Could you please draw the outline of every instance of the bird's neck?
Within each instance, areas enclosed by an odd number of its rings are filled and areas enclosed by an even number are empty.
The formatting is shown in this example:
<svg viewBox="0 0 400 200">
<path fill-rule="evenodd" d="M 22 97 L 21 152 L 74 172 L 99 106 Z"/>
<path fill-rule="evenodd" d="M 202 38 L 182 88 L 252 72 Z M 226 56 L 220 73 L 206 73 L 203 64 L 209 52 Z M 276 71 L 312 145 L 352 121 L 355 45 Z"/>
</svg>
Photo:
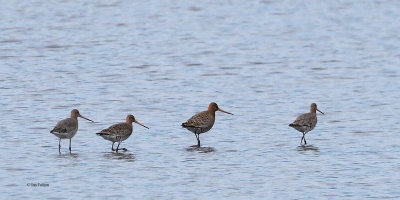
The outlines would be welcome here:
<svg viewBox="0 0 400 200">
<path fill-rule="evenodd" d="M 78 120 L 78 117 L 74 115 L 70 115 L 72 116 L 69 118 L 76 120 Z"/>
<path fill-rule="evenodd" d="M 215 115 L 216 111 L 210 111 L 209 113 L 214 119 L 215 117 Z"/>
<path fill-rule="evenodd" d="M 126 123 L 127 124 L 132 127 L 133 127 L 132 123 L 134 123 L 130 120 L 127 120 Z"/>
</svg>

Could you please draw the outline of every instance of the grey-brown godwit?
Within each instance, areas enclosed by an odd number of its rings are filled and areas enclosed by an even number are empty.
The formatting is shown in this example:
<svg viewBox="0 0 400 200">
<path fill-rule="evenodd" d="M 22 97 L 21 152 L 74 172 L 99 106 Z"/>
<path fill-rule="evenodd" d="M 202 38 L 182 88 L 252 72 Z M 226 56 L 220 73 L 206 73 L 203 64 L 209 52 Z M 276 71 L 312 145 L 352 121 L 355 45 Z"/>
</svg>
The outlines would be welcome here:
<svg viewBox="0 0 400 200">
<path fill-rule="evenodd" d="M 308 113 L 303 114 L 296 118 L 296 120 L 292 123 L 288 125 L 292 127 L 303 134 L 303 136 L 301 139 L 300 145 L 302 145 L 302 142 L 304 138 L 304 143 L 307 144 L 306 141 L 305 136 L 309 131 L 313 130 L 317 123 L 317 118 L 316 111 L 318 111 L 323 114 L 325 114 L 323 112 L 318 109 L 316 104 L 314 103 L 312 103 L 310 107 L 310 112 Z"/>
<path fill-rule="evenodd" d="M 150 129 L 148 127 L 144 125 L 137 121 L 133 115 L 128 115 L 126 118 L 126 122 L 122 123 L 115 124 L 106 129 L 102 130 L 101 132 L 97 133 L 96 134 L 102 137 L 107 140 L 111 141 L 112 143 L 112 151 L 118 151 L 119 149 L 120 143 L 125 140 L 131 135 L 133 131 L 133 127 L 132 123 L 134 122 L 148 129 Z M 119 142 L 118 143 L 117 149 L 114 149 L 113 146 L 115 142 Z M 126 147 L 122 149 L 126 151 Z"/>
<path fill-rule="evenodd" d="M 186 122 L 181 125 L 183 127 L 194 133 L 198 142 L 197 147 L 200 147 L 200 141 L 199 136 L 200 134 L 208 131 L 213 127 L 215 120 L 215 112 L 218 111 L 233 115 L 232 113 L 222 110 L 224 109 L 219 108 L 217 104 L 213 102 L 211 102 L 208 107 L 208 110 L 198 113 L 193 116 Z"/>
<path fill-rule="evenodd" d="M 60 153 L 61 144 L 60 146 L 61 139 L 69 139 L 70 141 L 69 146 L 69 150 L 71 153 L 71 140 L 74 136 L 76 133 L 78 129 L 78 119 L 76 118 L 80 117 L 92 122 L 94 122 L 93 121 L 81 115 L 77 109 L 72 109 L 70 118 L 67 118 L 58 122 L 54 128 L 50 132 L 59 138 L 59 151 Z"/>
</svg>

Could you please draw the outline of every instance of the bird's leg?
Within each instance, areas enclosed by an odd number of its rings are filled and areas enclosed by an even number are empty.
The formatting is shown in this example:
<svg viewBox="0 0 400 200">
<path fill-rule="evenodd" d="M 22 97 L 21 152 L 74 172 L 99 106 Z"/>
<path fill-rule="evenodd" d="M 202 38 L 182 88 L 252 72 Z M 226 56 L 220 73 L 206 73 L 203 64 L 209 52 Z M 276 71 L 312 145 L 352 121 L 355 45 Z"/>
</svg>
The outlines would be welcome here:
<svg viewBox="0 0 400 200">
<path fill-rule="evenodd" d="M 121 141 L 117 143 L 119 144 L 118 145 L 116 149 L 116 152 L 118 152 Z"/>
<path fill-rule="evenodd" d="M 69 150 L 71 154 L 71 141 L 72 139 L 70 137 Z"/>
<path fill-rule="evenodd" d="M 198 147 L 200 147 L 200 143 L 199 134 L 197 134 Z"/>
<path fill-rule="evenodd" d="M 307 144 L 305 136 L 305 133 L 303 137 L 304 137 L 305 146 Z"/>
<path fill-rule="evenodd" d="M 304 138 L 304 133 L 303 136 L 301 139 L 300 145 L 302 145 L 302 142 Z"/>
<path fill-rule="evenodd" d="M 119 151 L 117 150 L 121 150 L 119 148 L 121 142 L 122 142 L 121 140 L 118 144 L 116 151 L 117 152 Z M 127 149 L 126 148 L 122 148 L 123 151 L 127 151 Z"/>
<path fill-rule="evenodd" d="M 112 151 L 115 151 L 115 148 L 114 150 L 113 146 L 115 142 L 113 142 L 112 145 Z"/>
<path fill-rule="evenodd" d="M 60 146 L 61 139 L 60 137 L 59 142 L 59 153 L 62 153 L 60 152 L 61 144 Z"/>
<path fill-rule="evenodd" d="M 194 134 L 198 142 L 198 144 L 197 145 L 193 145 L 190 147 L 199 147 L 199 135 L 198 134 L 194 132 Z"/>
</svg>

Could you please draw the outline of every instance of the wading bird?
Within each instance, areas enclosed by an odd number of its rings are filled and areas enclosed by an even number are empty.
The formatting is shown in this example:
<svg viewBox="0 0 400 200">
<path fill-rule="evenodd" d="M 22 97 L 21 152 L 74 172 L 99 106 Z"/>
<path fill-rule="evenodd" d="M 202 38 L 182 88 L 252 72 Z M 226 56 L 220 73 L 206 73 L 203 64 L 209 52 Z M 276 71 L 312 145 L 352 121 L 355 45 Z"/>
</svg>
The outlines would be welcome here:
<svg viewBox="0 0 400 200">
<path fill-rule="evenodd" d="M 199 135 L 208 131 L 213 127 L 215 120 L 215 112 L 218 111 L 233 115 L 232 113 L 222 110 L 224 109 L 219 108 L 217 104 L 213 102 L 211 103 L 210 103 L 207 110 L 194 115 L 186 122 L 181 125 L 183 127 L 194 133 L 198 142 L 197 147 L 200 147 L 200 142 Z"/>
<path fill-rule="evenodd" d="M 74 136 L 76 133 L 78 129 L 78 119 L 76 118 L 80 117 L 92 122 L 94 122 L 93 121 L 81 115 L 77 109 L 72 109 L 70 118 L 67 118 L 58 122 L 54 128 L 50 132 L 59 138 L 59 151 L 60 153 L 61 144 L 60 146 L 61 139 L 69 139 L 70 141 L 69 146 L 69 150 L 71 153 L 71 140 Z"/>
<path fill-rule="evenodd" d="M 297 117 L 297 119 L 292 123 L 288 125 L 291 127 L 304 134 L 303 135 L 301 139 L 300 145 L 302 145 L 302 142 L 304 138 L 304 143 L 307 144 L 305 137 L 306 133 L 307 133 L 312 130 L 313 130 L 317 123 L 317 118 L 316 111 L 318 111 L 323 114 L 325 114 L 323 112 L 318 109 L 316 104 L 314 103 L 312 103 L 310 107 L 310 112 L 308 113 L 303 114 Z"/>
<path fill-rule="evenodd" d="M 122 123 L 115 124 L 106 129 L 105 129 L 98 133 L 96 134 L 107 140 L 111 141 L 112 143 L 112 151 L 117 151 L 118 153 L 119 147 L 121 142 L 127 139 L 131 135 L 133 131 L 133 127 L 132 123 L 134 122 L 148 129 L 150 129 L 148 127 L 144 125 L 137 121 L 133 115 L 128 115 L 126 118 L 126 122 Z M 118 141 L 118 145 L 116 149 L 115 150 L 113 144 Z M 128 149 L 124 148 L 122 149 L 125 151 Z"/>
</svg>

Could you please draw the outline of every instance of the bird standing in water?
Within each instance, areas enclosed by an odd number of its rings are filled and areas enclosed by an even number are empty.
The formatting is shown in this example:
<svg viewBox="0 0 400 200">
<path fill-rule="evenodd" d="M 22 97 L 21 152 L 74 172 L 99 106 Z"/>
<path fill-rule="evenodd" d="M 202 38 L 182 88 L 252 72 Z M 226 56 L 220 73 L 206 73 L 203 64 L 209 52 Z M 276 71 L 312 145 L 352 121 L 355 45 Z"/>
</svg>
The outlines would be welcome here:
<svg viewBox="0 0 400 200">
<path fill-rule="evenodd" d="M 115 124 L 106 129 L 105 129 L 98 133 L 97 134 L 105 139 L 110 141 L 112 142 L 112 151 L 114 151 L 118 152 L 119 148 L 121 142 L 127 139 L 131 135 L 133 131 L 133 127 L 132 123 L 134 122 L 148 129 L 150 129 L 148 127 L 144 125 L 137 121 L 133 115 L 128 115 L 126 118 L 126 122 L 122 123 Z M 118 142 L 118 145 L 116 149 L 113 148 L 115 146 L 113 146 L 115 142 Z M 125 151 L 128 149 L 124 148 L 122 149 Z"/>
<path fill-rule="evenodd" d="M 325 114 L 323 112 L 318 109 L 316 104 L 314 103 L 312 103 L 310 107 L 310 112 L 308 113 L 303 114 L 298 117 L 297 118 L 293 123 L 289 124 L 290 127 L 292 127 L 298 131 L 302 133 L 303 133 L 303 137 L 301 139 L 300 145 L 302 145 L 302 142 L 304 138 L 304 143 L 307 144 L 305 137 L 306 133 L 307 133 L 312 130 L 313 130 L 317 123 L 317 118 L 316 111 L 318 111 L 323 114 Z"/>
<path fill-rule="evenodd" d="M 78 119 L 76 118 L 80 117 L 89 121 L 93 122 L 93 121 L 81 115 L 77 109 L 72 109 L 70 118 L 67 118 L 58 122 L 54 128 L 50 132 L 59 138 L 59 152 L 60 154 L 61 144 L 60 146 L 61 139 L 69 139 L 70 141 L 69 146 L 69 150 L 71 153 L 71 140 L 74 136 L 76 133 L 78 129 Z"/>
<path fill-rule="evenodd" d="M 219 108 L 217 104 L 213 102 L 211 103 L 210 103 L 207 110 L 194 115 L 186 122 L 181 125 L 183 127 L 194 133 L 198 143 L 196 147 L 200 147 L 200 142 L 199 135 L 208 131 L 213 127 L 215 120 L 215 112 L 218 111 L 233 115 L 232 113 L 222 110 L 224 109 Z"/>
</svg>

